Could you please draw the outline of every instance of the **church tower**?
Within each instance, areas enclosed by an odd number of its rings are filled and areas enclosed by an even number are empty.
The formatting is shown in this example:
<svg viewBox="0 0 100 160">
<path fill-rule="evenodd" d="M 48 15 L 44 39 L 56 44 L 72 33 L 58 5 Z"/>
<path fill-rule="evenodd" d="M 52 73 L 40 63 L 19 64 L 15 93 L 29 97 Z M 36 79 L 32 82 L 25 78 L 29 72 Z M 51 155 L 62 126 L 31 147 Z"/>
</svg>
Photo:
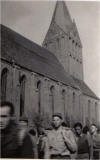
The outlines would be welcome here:
<svg viewBox="0 0 100 160">
<path fill-rule="evenodd" d="M 78 79 L 83 80 L 83 68 L 82 51 L 82 45 L 78 32 L 74 19 L 72 22 L 72 20 L 67 7 L 64 1 L 57 1 L 53 15 L 50 26 L 47 33 L 43 43 L 43 47 L 47 48 L 49 50 L 54 53 L 60 62 L 63 66 L 66 72 L 71 75 Z"/>
</svg>

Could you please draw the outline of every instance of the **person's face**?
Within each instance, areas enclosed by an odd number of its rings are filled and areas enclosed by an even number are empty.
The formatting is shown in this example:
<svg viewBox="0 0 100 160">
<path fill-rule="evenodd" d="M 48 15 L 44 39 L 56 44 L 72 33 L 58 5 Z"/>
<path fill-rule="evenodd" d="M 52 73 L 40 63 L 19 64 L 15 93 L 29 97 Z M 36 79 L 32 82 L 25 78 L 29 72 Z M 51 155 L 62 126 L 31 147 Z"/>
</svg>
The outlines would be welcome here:
<svg viewBox="0 0 100 160">
<path fill-rule="evenodd" d="M 11 109 L 7 106 L 3 106 L 5 107 L 0 107 L 0 128 L 1 130 L 5 129 L 8 125 L 11 119 L 10 110 Z"/>
<path fill-rule="evenodd" d="M 77 126 L 75 129 L 75 131 L 77 135 L 81 135 L 82 131 L 81 127 Z"/>
<path fill-rule="evenodd" d="M 24 121 L 19 121 L 19 128 L 22 129 L 27 129 L 28 125 L 28 122 Z"/>
<path fill-rule="evenodd" d="M 95 133 L 97 130 L 96 126 L 92 125 L 91 124 L 90 130 L 91 134 Z"/>
<path fill-rule="evenodd" d="M 61 126 L 62 122 L 62 121 L 59 117 L 55 116 L 54 118 L 53 116 L 53 122 L 52 120 L 54 128 L 59 128 Z"/>
</svg>

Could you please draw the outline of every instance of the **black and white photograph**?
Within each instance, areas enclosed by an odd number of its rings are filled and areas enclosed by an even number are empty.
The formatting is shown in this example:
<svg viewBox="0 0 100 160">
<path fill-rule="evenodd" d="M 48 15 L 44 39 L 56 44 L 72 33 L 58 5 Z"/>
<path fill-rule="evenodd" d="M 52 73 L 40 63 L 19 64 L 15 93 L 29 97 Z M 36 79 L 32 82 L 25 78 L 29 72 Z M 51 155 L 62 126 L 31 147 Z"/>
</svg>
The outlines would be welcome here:
<svg viewBox="0 0 100 160">
<path fill-rule="evenodd" d="M 0 23 L 1 39 L 0 70 L 1 74 L 0 119 L 0 143 L 1 149 L 0 154 L 0 158 L 25 159 L 55 159 L 78 160 L 76 159 L 93 160 L 100 160 L 100 1 L 89 1 L 45 0 L 0 0 L 1 16 L 1 25 Z"/>
</svg>

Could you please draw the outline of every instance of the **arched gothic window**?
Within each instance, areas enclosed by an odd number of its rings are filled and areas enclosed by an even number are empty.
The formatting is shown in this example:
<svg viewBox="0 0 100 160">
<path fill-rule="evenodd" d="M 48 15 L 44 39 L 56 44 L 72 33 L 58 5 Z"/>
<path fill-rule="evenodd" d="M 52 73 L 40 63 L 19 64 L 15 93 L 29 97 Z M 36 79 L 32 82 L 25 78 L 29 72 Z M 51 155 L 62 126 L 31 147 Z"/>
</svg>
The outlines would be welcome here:
<svg viewBox="0 0 100 160">
<path fill-rule="evenodd" d="M 6 100 L 6 94 L 7 86 L 7 82 L 8 70 L 9 69 L 5 68 L 2 70 L 1 77 L 1 100 L 4 101 Z"/>
<path fill-rule="evenodd" d="M 52 112 L 53 115 L 54 113 L 54 86 L 51 86 L 50 89 L 50 101 L 51 107 L 50 105 Z"/>
<path fill-rule="evenodd" d="M 38 96 L 37 94 L 38 100 L 38 112 L 41 113 L 41 81 L 39 81 L 37 82 L 37 86 Z"/>
<path fill-rule="evenodd" d="M 65 107 L 65 95 L 66 93 L 64 89 L 62 91 L 62 103 L 64 114 L 64 118 L 66 113 L 64 112 L 66 112 Z"/>
<path fill-rule="evenodd" d="M 72 100 L 73 104 L 73 112 L 75 109 L 75 93 L 73 91 L 73 96 Z"/>
<path fill-rule="evenodd" d="M 88 118 L 90 121 L 91 115 L 91 107 L 90 109 L 91 105 L 91 101 L 89 99 L 88 102 Z"/>
<path fill-rule="evenodd" d="M 98 118 L 98 116 L 97 118 L 98 112 L 98 106 L 96 101 L 95 104 L 95 115 L 96 123 Z"/>
<path fill-rule="evenodd" d="M 24 112 L 25 98 L 25 90 L 26 76 L 24 74 L 22 77 L 21 75 L 20 82 L 20 116 L 22 116 Z"/>
</svg>

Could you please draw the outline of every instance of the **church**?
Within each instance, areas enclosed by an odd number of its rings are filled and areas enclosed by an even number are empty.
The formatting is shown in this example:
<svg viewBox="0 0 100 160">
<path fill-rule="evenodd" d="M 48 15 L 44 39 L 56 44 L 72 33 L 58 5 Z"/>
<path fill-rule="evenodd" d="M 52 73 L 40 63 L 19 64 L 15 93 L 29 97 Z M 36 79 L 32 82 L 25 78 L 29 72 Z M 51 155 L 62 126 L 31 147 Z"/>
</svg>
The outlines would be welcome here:
<svg viewBox="0 0 100 160">
<path fill-rule="evenodd" d="M 36 113 L 44 115 L 51 117 L 53 113 L 58 112 L 62 113 L 64 120 L 67 116 L 71 123 L 79 121 L 84 124 L 91 123 L 98 123 L 99 116 L 98 114 L 98 110 L 100 106 L 100 100 L 87 85 L 84 81 L 83 70 L 82 44 L 77 28 L 75 21 L 72 21 L 70 14 L 66 5 L 64 1 L 57 1 L 55 8 L 50 25 L 44 40 L 42 46 L 39 45 L 31 41 L 7 27 L 1 24 L 1 101 L 6 101 L 4 100 L 10 101 L 14 104 L 15 108 L 15 113 L 18 119 L 22 116 L 25 115 L 30 118 Z"/>
</svg>

